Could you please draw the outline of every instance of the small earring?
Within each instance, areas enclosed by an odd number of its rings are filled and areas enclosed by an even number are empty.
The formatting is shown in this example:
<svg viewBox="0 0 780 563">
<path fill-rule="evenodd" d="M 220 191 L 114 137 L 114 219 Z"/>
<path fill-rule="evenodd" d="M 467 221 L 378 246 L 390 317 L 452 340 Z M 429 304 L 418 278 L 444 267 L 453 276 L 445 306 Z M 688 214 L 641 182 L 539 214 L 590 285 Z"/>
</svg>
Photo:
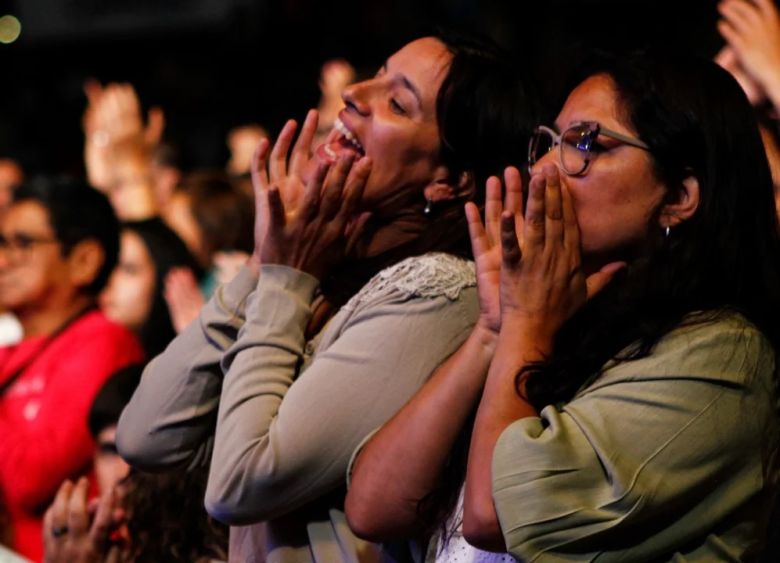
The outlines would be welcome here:
<svg viewBox="0 0 780 563">
<path fill-rule="evenodd" d="M 427 216 L 431 214 L 433 206 L 433 201 L 430 199 L 426 199 L 426 203 L 423 213 Z"/>
<path fill-rule="evenodd" d="M 671 228 L 668 224 L 665 229 L 665 238 L 669 238 L 671 230 Z"/>
</svg>

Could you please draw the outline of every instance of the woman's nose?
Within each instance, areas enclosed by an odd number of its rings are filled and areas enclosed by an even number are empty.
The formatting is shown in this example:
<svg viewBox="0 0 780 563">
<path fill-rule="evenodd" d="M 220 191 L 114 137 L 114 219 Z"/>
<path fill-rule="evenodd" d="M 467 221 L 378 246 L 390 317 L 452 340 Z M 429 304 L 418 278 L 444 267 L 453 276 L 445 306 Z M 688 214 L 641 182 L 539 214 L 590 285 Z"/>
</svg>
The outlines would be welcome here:
<svg viewBox="0 0 780 563">
<path fill-rule="evenodd" d="M 360 115 L 367 116 L 371 113 L 370 104 L 370 95 L 371 89 L 370 80 L 352 84 L 346 87 L 342 92 L 342 98 L 347 109 L 355 111 Z"/>
</svg>

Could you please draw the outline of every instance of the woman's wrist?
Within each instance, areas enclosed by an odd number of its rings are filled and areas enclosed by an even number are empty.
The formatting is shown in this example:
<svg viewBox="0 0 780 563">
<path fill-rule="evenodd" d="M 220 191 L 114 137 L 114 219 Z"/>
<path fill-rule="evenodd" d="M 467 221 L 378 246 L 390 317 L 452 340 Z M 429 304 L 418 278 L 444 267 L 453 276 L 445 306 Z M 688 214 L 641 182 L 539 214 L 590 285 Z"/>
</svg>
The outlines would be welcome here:
<svg viewBox="0 0 780 563">
<path fill-rule="evenodd" d="M 474 326 L 472 330 L 471 336 L 479 346 L 485 350 L 490 356 L 494 353 L 499 333 L 485 323 L 480 318 Z"/>
<path fill-rule="evenodd" d="M 248 260 L 246 265 L 255 276 L 260 276 L 260 270 L 261 262 L 259 254 L 257 251 L 254 251 Z"/>
<path fill-rule="evenodd" d="M 552 350 L 556 329 L 543 319 L 535 319 L 527 317 L 514 315 L 503 315 L 501 329 L 499 333 L 499 341 L 508 342 L 518 349 L 542 358 L 547 357 Z M 529 361 L 537 361 L 536 359 Z"/>
</svg>

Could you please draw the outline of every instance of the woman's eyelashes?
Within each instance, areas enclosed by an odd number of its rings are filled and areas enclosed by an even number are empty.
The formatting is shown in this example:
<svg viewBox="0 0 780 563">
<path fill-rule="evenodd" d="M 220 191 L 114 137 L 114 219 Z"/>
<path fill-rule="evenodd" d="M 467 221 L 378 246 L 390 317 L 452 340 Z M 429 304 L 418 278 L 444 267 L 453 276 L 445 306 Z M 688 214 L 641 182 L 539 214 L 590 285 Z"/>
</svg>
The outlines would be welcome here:
<svg viewBox="0 0 780 563">
<path fill-rule="evenodd" d="M 395 98 L 390 98 L 390 108 L 392 112 L 401 115 L 406 115 L 407 112 L 403 105 Z"/>
</svg>

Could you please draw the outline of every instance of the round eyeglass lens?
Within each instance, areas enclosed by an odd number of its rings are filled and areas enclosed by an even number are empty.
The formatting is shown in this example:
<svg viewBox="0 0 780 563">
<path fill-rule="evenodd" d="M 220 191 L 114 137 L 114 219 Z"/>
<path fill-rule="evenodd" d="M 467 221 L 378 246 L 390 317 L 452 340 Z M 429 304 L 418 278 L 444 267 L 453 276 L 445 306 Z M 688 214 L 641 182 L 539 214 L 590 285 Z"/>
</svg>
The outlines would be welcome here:
<svg viewBox="0 0 780 563">
<path fill-rule="evenodd" d="M 593 144 L 594 133 L 591 129 L 583 127 L 573 127 L 568 129 L 562 134 L 561 143 L 561 162 L 564 169 L 568 174 L 574 175 L 581 174 L 586 168 L 590 160 L 592 142 Z"/>
</svg>

